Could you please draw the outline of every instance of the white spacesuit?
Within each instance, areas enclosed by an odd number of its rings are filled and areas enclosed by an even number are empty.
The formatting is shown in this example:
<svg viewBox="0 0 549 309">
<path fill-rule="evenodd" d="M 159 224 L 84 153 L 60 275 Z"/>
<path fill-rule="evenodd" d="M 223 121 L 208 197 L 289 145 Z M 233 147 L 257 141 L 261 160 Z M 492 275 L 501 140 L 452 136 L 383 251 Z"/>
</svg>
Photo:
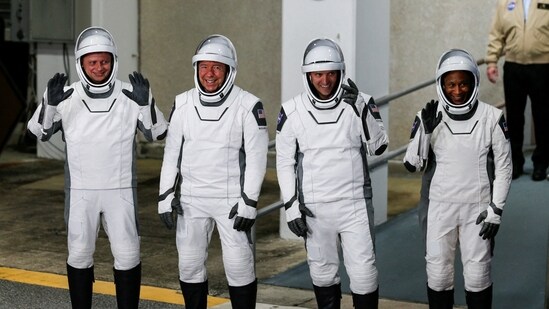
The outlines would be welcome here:
<svg viewBox="0 0 549 309">
<path fill-rule="evenodd" d="M 258 98 L 234 85 L 237 66 L 236 51 L 228 38 L 220 35 L 211 35 L 200 44 L 193 59 L 196 87 L 177 96 L 170 120 L 161 173 L 158 212 L 169 229 L 173 226 L 171 214 L 174 208 L 178 210 L 176 240 L 179 257 L 179 278 L 186 306 L 190 308 L 206 308 L 206 298 L 208 290 L 206 264 L 209 243 L 214 227 L 218 228 L 223 250 L 223 260 L 233 308 L 255 308 L 257 286 L 253 248 L 248 237 L 256 215 L 256 207 L 266 168 L 268 144 L 268 134 L 264 107 Z M 209 60 L 229 67 L 222 86 L 215 92 L 206 92 L 199 79 L 197 66 Z"/>
<path fill-rule="evenodd" d="M 512 168 L 510 148 L 505 121 L 502 111 L 478 100 L 479 71 L 475 61 L 465 50 L 451 50 L 442 55 L 437 68 L 437 91 L 440 104 L 432 101 L 416 116 L 411 135 L 411 140 L 404 158 L 404 164 L 411 172 L 424 170 L 420 206 L 420 222 L 426 241 L 426 263 L 429 303 L 436 308 L 449 308 L 453 303 L 455 249 L 459 242 L 464 272 L 464 277 L 467 302 L 470 308 L 490 308 L 492 295 L 491 264 L 493 249 L 493 239 L 501 221 L 501 216 L 510 185 Z M 445 92 L 443 79 L 448 72 L 465 71 L 471 78 L 469 99 L 462 104 L 455 104 Z M 439 115 L 435 125 L 431 125 L 435 115 Z M 482 227 L 477 225 L 484 221 Z"/>
<path fill-rule="evenodd" d="M 297 235 L 305 238 L 310 271 L 319 308 L 339 308 L 341 293 L 338 269 L 339 264 L 338 245 L 341 245 L 355 305 L 362 308 L 365 304 L 372 308 L 377 307 L 378 297 L 378 286 L 374 247 L 372 191 L 367 162 L 367 155 L 379 155 L 387 148 L 388 139 L 376 105 L 369 95 L 359 92 L 351 81 L 352 87 L 342 85 L 345 75 L 345 65 L 343 55 L 338 45 L 330 39 L 312 40 L 305 51 L 302 69 L 306 91 L 283 103 L 278 119 L 276 142 L 278 180 L 286 210 L 286 217 L 291 230 Z M 310 81 L 309 73 L 336 71 L 339 79 L 335 85 L 329 98 L 322 99 Z M 353 100 L 347 103 L 341 102 L 347 92 L 354 92 Z"/>
<path fill-rule="evenodd" d="M 130 77 L 132 85 L 116 79 L 117 69 L 117 53 L 113 37 L 104 28 L 92 27 L 83 31 L 78 38 L 75 46 L 76 67 L 80 80 L 67 87 L 65 75 L 56 74 L 50 81 L 41 103 L 28 124 L 28 129 L 42 141 L 46 141 L 56 132 L 61 129 L 66 148 L 65 188 L 67 193 L 66 198 L 65 217 L 68 234 L 68 250 L 67 269 L 72 303 L 74 308 L 84 308 L 91 304 L 95 244 L 100 223 L 108 236 L 114 260 L 114 270 L 119 308 L 138 306 L 141 273 L 139 232 L 137 220 L 136 187 L 136 129 L 140 130 L 149 141 L 163 139 L 167 129 L 167 123 L 162 113 L 156 108 L 147 80 L 137 73 Z M 110 53 L 112 61 L 110 76 L 102 84 L 94 83 L 84 70 L 82 62 L 85 56 L 93 53 Z M 142 97 L 136 97 L 139 89 Z"/>
</svg>

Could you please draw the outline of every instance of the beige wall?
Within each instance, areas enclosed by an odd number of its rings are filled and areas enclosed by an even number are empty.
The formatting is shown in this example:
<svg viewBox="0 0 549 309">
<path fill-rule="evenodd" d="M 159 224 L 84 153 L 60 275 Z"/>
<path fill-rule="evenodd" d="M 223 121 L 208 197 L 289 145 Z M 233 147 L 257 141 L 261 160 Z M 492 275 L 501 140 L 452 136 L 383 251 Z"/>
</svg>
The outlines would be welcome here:
<svg viewBox="0 0 549 309">
<path fill-rule="evenodd" d="M 281 19 L 281 1 L 257 0 L 229 0 L 225 1 L 215 0 L 140 0 L 139 20 L 140 24 L 140 71 L 149 78 L 154 95 L 158 105 L 165 114 L 169 114 L 175 95 L 194 87 L 191 59 L 198 44 L 208 35 L 218 33 L 229 37 L 237 49 L 238 64 L 237 85 L 261 98 L 267 111 L 269 130 L 273 139 L 276 126 L 276 118 L 280 107 Z"/>
<path fill-rule="evenodd" d="M 282 1 L 264 0 L 140 0 L 139 18 L 140 38 L 140 69 L 151 81 L 154 94 L 159 106 L 168 115 L 175 95 L 194 87 L 191 58 L 198 43 L 209 34 L 218 33 L 228 36 L 236 46 L 239 63 L 239 69 L 236 84 L 260 97 L 266 106 L 271 139 L 273 138 L 281 98 L 281 23 Z M 483 1 L 473 0 L 455 1 L 391 0 L 391 15 L 390 94 L 433 78 L 436 64 L 440 55 L 449 48 L 462 48 L 470 51 L 476 59 L 484 57 L 488 33 L 496 0 Z M 416 112 L 428 101 L 437 97 L 433 86 L 390 103 L 390 148 L 394 149 L 408 142 L 410 125 Z M 487 81 L 482 65 L 480 99 L 491 104 L 503 102 L 503 93 L 501 79 L 495 86 Z"/>
<path fill-rule="evenodd" d="M 435 69 L 440 55 L 445 51 L 451 48 L 460 48 L 468 50 L 476 59 L 484 58 L 486 48 L 488 32 L 492 21 L 492 15 L 495 10 L 495 0 L 485 1 L 472 0 L 454 1 L 410 0 L 391 0 L 391 56 L 390 89 L 391 94 L 400 91 L 435 77 Z M 411 125 L 416 112 L 422 108 L 429 100 L 436 99 L 436 91 L 433 85 L 413 94 L 392 102 L 390 106 L 390 134 L 391 148 L 395 149 L 408 141 Z M 479 99 L 490 104 L 495 104 L 503 102 L 503 92 L 501 80 L 495 85 L 488 81 L 485 74 L 486 66 L 480 66 L 481 86 L 479 90 Z"/>
</svg>

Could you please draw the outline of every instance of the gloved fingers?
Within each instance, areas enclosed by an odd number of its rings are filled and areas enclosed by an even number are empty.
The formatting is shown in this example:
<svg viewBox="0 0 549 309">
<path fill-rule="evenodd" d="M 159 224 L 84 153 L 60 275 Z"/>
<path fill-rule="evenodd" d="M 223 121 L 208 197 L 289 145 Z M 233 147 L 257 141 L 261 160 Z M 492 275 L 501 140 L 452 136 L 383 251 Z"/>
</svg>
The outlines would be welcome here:
<svg viewBox="0 0 549 309">
<path fill-rule="evenodd" d="M 438 100 L 430 100 L 432 101 L 428 102 L 426 108 L 427 106 L 430 111 L 436 110 L 438 105 Z"/>
<path fill-rule="evenodd" d="M 288 223 L 288 225 L 290 229 L 296 236 L 300 237 L 304 237 L 307 233 L 308 229 L 305 223 L 302 219 L 296 219 Z"/>
<path fill-rule="evenodd" d="M 350 104 L 355 104 L 355 103 L 357 99 L 357 95 L 350 93 L 344 93 L 342 96 L 343 101 Z"/>
<path fill-rule="evenodd" d="M 183 215 L 183 210 L 179 200 L 177 198 L 173 198 L 171 202 L 171 207 L 174 212 L 175 210 L 178 215 Z"/>
<path fill-rule="evenodd" d="M 349 86 L 355 91 L 353 92 L 358 93 L 358 88 L 356 84 L 349 78 L 347 79 Z"/>
<path fill-rule="evenodd" d="M 131 74 L 129 74 L 129 80 L 132 86 L 135 86 L 136 82 L 136 80 L 135 76 L 136 72 L 134 70 L 133 75 Z"/>
<path fill-rule="evenodd" d="M 300 232 L 300 236 L 305 237 L 308 231 L 308 229 L 305 221 L 303 220 L 298 219 L 296 222 L 296 224 Z"/>
<path fill-rule="evenodd" d="M 71 96 L 74 90 L 75 89 L 72 88 L 68 89 L 65 93 L 64 91 L 63 96 L 61 100 L 62 101 L 66 100 L 67 98 Z"/>
<path fill-rule="evenodd" d="M 132 86 L 132 93 L 128 90 L 124 89 L 122 91 L 125 95 L 140 106 L 144 106 L 148 105 L 149 83 L 147 79 L 143 77 L 140 73 L 134 71 L 133 74 L 129 74 L 129 79 Z"/>
<path fill-rule="evenodd" d="M 239 216 L 237 216 L 234 223 L 233 228 L 237 230 L 238 231 L 249 231 L 255 222 L 255 220 L 253 219 L 244 218 Z"/>
<path fill-rule="evenodd" d="M 296 236 L 300 237 L 299 232 L 296 228 L 295 223 L 294 221 L 291 221 L 287 223 L 289 228 Z"/>
<path fill-rule="evenodd" d="M 161 220 L 165 225 L 167 228 L 171 230 L 173 227 L 174 229 L 174 224 L 173 217 L 171 212 L 167 212 L 159 214 Z"/>
<path fill-rule="evenodd" d="M 484 239 L 490 239 L 494 238 L 497 233 L 499 229 L 499 225 L 498 224 L 486 223 L 487 226 L 488 224 L 487 230 L 484 234 L 483 240 Z"/>
<path fill-rule="evenodd" d="M 484 239 L 490 239 L 494 238 L 497 233 L 499 229 L 499 224 L 485 223 L 487 222 L 485 222 L 482 227 L 480 233 L 479 231 L 479 236 L 480 236 Z"/>
<path fill-rule="evenodd" d="M 438 101 L 431 100 L 430 102 L 427 102 L 425 106 L 422 110 L 422 116 L 426 116 L 427 117 L 433 115 L 433 117 L 436 113 L 437 105 L 438 105 Z"/>
<path fill-rule="evenodd" d="M 440 122 L 442 119 L 442 113 L 443 112 L 439 111 L 435 120 L 435 124 L 441 123 Z"/>
<path fill-rule="evenodd" d="M 244 220 L 243 229 L 244 231 L 248 231 L 251 230 L 251 229 L 255 222 L 255 219 L 251 219 L 245 218 Z"/>
<path fill-rule="evenodd" d="M 143 88 L 149 88 L 149 84 L 148 79 L 144 78 L 144 77 L 142 74 L 135 71 L 133 72 L 133 76 L 131 75 L 129 76 L 132 86 L 146 86 Z"/>
<path fill-rule="evenodd" d="M 244 218 L 239 216 L 237 216 L 234 221 L 233 228 L 238 231 L 241 231 L 242 229 L 243 222 Z"/>
<path fill-rule="evenodd" d="M 314 217 L 314 215 L 311 210 L 304 205 L 302 204 L 300 204 L 299 209 L 302 214 L 309 217 Z"/>
<path fill-rule="evenodd" d="M 229 217 L 227 218 L 231 219 L 237 214 L 238 210 L 238 203 L 234 205 L 231 210 L 229 214 Z"/>
<path fill-rule="evenodd" d="M 133 100 L 133 95 L 131 91 L 130 93 L 130 91 L 126 89 L 122 89 L 123 94 L 124 94 L 129 98 Z"/>
<path fill-rule="evenodd" d="M 59 85 L 63 79 L 64 74 L 56 73 L 48 82 L 47 86 L 49 87 L 47 88 L 53 88 Z"/>
<path fill-rule="evenodd" d="M 479 236 L 480 236 L 484 239 L 486 239 L 486 234 L 488 230 L 489 227 L 487 223 L 484 223 L 482 226 L 481 231 L 480 229 Z"/>
<path fill-rule="evenodd" d="M 65 92 L 63 90 L 64 87 L 68 78 L 65 74 L 56 73 L 48 82 L 47 86 L 48 92 L 48 105 L 56 105 L 65 100 L 73 93 L 74 89 L 70 89 Z"/>
<path fill-rule="evenodd" d="M 175 206 L 175 210 L 178 215 L 183 215 L 183 209 L 181 205 L 179 204 Z"/>
<path fill-rule="evenodd" d="M 297 236 L 300 237 L 302 236 L 302 232 L 297 225 L 295 221 L 296 220 L 289 222 L 288 221 L 288 226 L 291 231 Z"/>
<path fill-rule="evenodd" d="M 493 224 L 492 223 L 493 227 L 492 231 L 491 236 L 490 238 L 494 238 L 497 234 L 499 230 L 499 225 L 497 224 Z"/>
<path fill-rule="evenodd" d="M 484 221 L 486 219 L 487 215 L 487 211 L 486 210 L 482 212 L 481 212 L 478 217 L 477 216 L 476 223 L 477 225 Z"/>
<path fill-rule="evenodd" d="M 343 84 L 341 86 L 344 91 L 348 93 L 352 93 L 352 92 L 354 89 L 347 85 Z"/>
<path fill-rule="evenodd" d="M 59 77 L 59 73 L 55 73 L 53 77 L 48 80 L 47 86 L 48 88 L 52 87 L 55 82 L 56 84 L 56 81 Z"/>
<path fill-rule="evenodd" d="M 139 74 L 141 77 L 143 81 L 143 85 L 144 85 L 146 89 L 149 89 L 150 86 L 149 82 L 147 78 L 143 77 L 143 75 Z"/>
</svg>

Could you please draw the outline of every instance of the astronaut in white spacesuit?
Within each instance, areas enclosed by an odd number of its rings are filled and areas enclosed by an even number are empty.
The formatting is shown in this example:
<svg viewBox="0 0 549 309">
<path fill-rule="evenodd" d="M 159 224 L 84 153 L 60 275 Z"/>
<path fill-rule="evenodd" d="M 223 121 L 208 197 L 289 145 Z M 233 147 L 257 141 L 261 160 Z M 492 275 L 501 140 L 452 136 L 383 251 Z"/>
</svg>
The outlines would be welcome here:
<svg viewBox="0 0 549 309">
<path fill-rule="evenodd" d="M 367 155 L 381 155 L 388 145 L 388 139 L 377 107 L 372 97 L 359 91 L 351 80 L 345 85 L 345 65 L 343 53 L 337 43 L 329 39 L 321 38 L 310 42 L 305 51 L 302 65 L 303 81 L 306 91 L 283 103 L 278 119 L 276 142 L 278 180 L 285 209 L 286 218 L 290 229 L 298 236 L 304 237 L 307 251 L 307 257 L 318 308 L 340 308 L 341 286 L 338 268 L 340 263 L 338 254 L 340 243 L 350 283 L 354 306 L 358 308 L 378 308 L 378 283 L 374 247 L 372 191 L 367 161 Z"/>
<path fill-rule="evenodd" d="M 91 27 L 83 31 L 77 39 L 75 47 L 76 68 L 80 80 L 66 87 L 67 76 L 57 73 L 49 82 L 41 103 L 28 124 L 29 131 L 42 141 L 48 141 L 57 130 L 62 132 L 66 147 L 65 188 L 66 193 L 65 220 L 67 225 L 68 243 L 67 273 L 71 300 L 73 308 L 91 308 L 94 276 L 94 262 L 93 257 L 98 231 L 101 223 L 108 237 L 114 259 L 114 271 L 118 308 L 138 308 L 141 277 L 140 240 L 137 217 L 136 188 L 137 184 L 135 167 L 136 153 L 136 129 L 140 130 L 149 141 L 164 139 L 167 129 L 167 123 L 162 113 L 156 107 L 147 79 L 135 72 L 129 77 L 131 85 L 117 79 L 118 58 L 114 39 L 108 31 L 99 27 Z"/>
<path fill-rule="evenodd" d="M 494 239 L 501 223 L 501 217 L 511 182 L 512 170 L 511 153 L 503 111 L 478 100 L 479 72 L 477 64 L 468 52 L 458 49 L 452 49 L 443 54 L 438 63 L 436 73 L 436 85 L 438 101 L 431 101 L 416 115 L 411 134 L 411 140 L 404 158 L 404 164 L 410 172 L 423 171 L 419 218 L 424 233 L 426 248 L 425 252 L 428 296 L 430 308 L 452 308 L 454 301 L 454 261 L 457 245 L 459 244 L 463 269 L 467 303 L 469 308 L 491 308 L 492 296 L 491 264 L 493 252 Z"/>
<path fill-rule="evenodd" d="M 169 229 L 176 227 L 176 240 L 179 262 L 179 277 L 186 308 L 206 308 L 208 288 L 206 265 L 209 244 L 213 230 L 216 225 L 221 239 L 223 260 L 231 301 L 233 308 L 255 308 L 257 285 L 253 247 L 249 233 L 255 221 L 258 198 L 266 169 L 268 145 L 268 135 L 265 112 L 259 98 L 234 85 L 237 69 L 237 57 L 235 48 L 229 39 L 221 35 L 211 35 L 199 44 L 192 59 L 195 87 L 176 96 L 170 120 L 161 172 L 158 211 L 161 219 Z"/>
</svg>

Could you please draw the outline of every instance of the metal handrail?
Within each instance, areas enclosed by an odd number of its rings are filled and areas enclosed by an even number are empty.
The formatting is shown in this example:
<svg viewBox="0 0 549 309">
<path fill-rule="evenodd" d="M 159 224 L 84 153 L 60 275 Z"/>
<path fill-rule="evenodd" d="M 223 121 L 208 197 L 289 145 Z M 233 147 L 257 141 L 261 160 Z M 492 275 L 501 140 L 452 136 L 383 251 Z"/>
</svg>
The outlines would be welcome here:
<svg viewBox="0 0 549 309">
<path fill-rule="evenodd" d="M 396 93 L 387 95 L 375 100 L 375 101 L 378 106 L 382 106 L 389 103 L 389 102 L 436 83 L 436 79 L 431 79 Z M 392 151 L 390 151 L 378 157 L 373 158 L 372 160 L 368 162 L 368 169 L 374 169 L 386 163 L 390 160 L 404 153 L 407 148 L 407 144 Z M 258 210 L 257 217 L 258 218 L 262 217 L 274 211 L 279 209 L 285 204 L 280 200 Z M 269 143 L 269 149 L 273 149 L 275 146 L 275 140 L 271 140 Z M 477 65 L 482 65 L 486 63 L 484 59 L 477 60 Z"/>
</svg>

